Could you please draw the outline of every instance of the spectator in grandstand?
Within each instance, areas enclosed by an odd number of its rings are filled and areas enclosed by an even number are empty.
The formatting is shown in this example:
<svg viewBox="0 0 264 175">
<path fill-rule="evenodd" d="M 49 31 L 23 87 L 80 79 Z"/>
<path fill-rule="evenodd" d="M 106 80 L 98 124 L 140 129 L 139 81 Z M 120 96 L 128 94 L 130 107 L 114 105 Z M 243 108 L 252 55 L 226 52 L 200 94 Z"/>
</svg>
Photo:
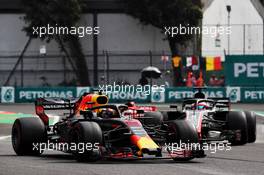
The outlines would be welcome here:
<svg viewBox="0 0 264 175">
<path fill-rule="evenodd" d="M 42 81 L 42 86 L 45 86 L 46 87 L 51 85 L 47 82 L 47 78 L 45 76 L 41 76 L 40 78 Z"/>
<path fill-rule="evenodd" d="M 187 75 L 186 85 L 187 87 L 191 87 L 196 86 L 196 79 L 194 75 L 193 76 L 193 72 L 189 71 Z"/>
<path fill-rule="evenodd" d="M 196 86 L 199 87 L 203 87 L 204 86 L 204 82 L 203 75 L 202 71 L 200 71 L 199 77 L 196 82 Z"/>
<path fill-rule="evenodd" d="M 195 75 L 192 74 L 192 86 L 195 87 L 197 83 L 197 81 Z"/>
<path fill-rule="evenodd" d="M 209 82 L 209 86 L 218 86 L 219 82 L 218 84 L 218 77 L 217 79 L 216 75 L 213 74 L 210 79 Z"/>
<path fill-rule="evenodd" d="M 225 86 L 225 76 L 223 75 L 221 75 L 219 80 L 218 81 L 218 86 Z"/>
<path fill-rule="evenodd" d="M 147 85 L 148 83 L 148 81 L 146 77 L 144 76 L 142 76 L 139 81 L 139 84 L 143 86 Z"/>
</svg>

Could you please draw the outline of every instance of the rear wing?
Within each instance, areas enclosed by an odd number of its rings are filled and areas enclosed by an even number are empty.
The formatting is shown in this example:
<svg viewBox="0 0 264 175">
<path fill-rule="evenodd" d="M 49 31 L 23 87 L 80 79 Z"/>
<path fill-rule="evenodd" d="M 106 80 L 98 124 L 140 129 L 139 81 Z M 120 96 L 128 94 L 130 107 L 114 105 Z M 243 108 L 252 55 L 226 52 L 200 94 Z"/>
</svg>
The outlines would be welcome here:
<svg viewBox="0 0 264 175">
<path fill-rule="evenodd" d="M 38 98 L 35 102 L 35 106 L 42 106 L 44 110 L 64 110 L 68 109 L 69 110 L 74 109 L 75 105 L 78 100 L 79 99 L 68 99 L 52 98 L 49 99 L 45 98 L 46 99 L 42 98 Z"/>
<path fill-rule="evenodd" d="M 219 108 L 230 108 L 231 105 L 230 100 L 229 98 L 207 98 L 215 101 L 215 106 Z"/>
<path fill-rule="evenodd" d="M 70 114 L 73 114 L 77 103 L 78 99 L 69 99 L 51 98 L 37 98 L 35 102 L 35 109 L 36 113 L 47 127 L 49 124 L 49 118 L 47 114 L 46 115 L 45 110 L 70 110 Z"/>
<path fill-rule="evenodd" d="M 81 111 L 96 106 L 104 105 L 108 103 L 108 97 L 104 95 L 96 94 L 85 93 L 79 98 L 72 98 L 68 99 L 58 98 L 38 98 L 35 103 L 35 107 L 36 113 L 41 119 L 44 123 L 46 125 L 50 124 L 49 123 L 49 119 L 47 115 L 45 114 L 45 110 L 69 110 L 70 115 L 68 116 L 74 116 L 72 115 L 77 114 Z"/>
</svg>

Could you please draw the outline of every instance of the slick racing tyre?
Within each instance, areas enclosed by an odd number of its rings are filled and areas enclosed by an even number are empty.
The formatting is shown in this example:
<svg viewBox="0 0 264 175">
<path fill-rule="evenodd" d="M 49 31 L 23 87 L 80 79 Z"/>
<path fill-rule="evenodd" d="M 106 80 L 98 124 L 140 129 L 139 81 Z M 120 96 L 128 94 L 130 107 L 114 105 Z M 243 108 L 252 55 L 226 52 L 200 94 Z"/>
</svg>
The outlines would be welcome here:
<svg viewBox="0 0 264 175">
<path fill-rule="evenodd" d="M 248 139 L 248 143 L 252 143 L 256 141 L 256 114 L 254 112 L 248 111 L 244 111 L 245 115 L 246 115 L 247 125 Z"/>
<path fill-rule="evenodd" d="M 11 139 L 13 148 L 17 155 L 21 156 L 26 155 L 39 155 L 43 153 L 42 149 L 40 149 L 40 143 L 46 143 L 47 139 L 46 134 L 46 130 L 44 124 L 41 120 L 40 118 L 35 117 L 32 117 L 28 118 L 22 118 L 16 119 L 13 125 L 12 130 L 12 137 Z"/>
<path fill-rule="evenodd" d="M 186 113 L 185 113 L 178 111 L 162 111 L 161 113 L 163 116 L 163 121 L 172 121 L 180 119 L 185 119 L 186 117 Z"/>
<path fill-rule="evenodd" d="M 144 112 L 144 117 L 145 117 L 147 118 L 143 120 L 143 123 L 147 125 L 156 125 L 154 126 L 158 125 L 162 125 L 161 124 L 163 121 L 163 116 L 161 112 L 146 112 L 145 114 Z"/>
<path fill-rule="evenodd" d="M 231 144 L 234 145 L 242 145 L 247 143 L 248 141 L 248 132 L 247 121 L 246 116 L 244 112 L 236 111 L 229 111 L 227 114 L 227 121 L 228 129 L 237 132 L 235 131 L 239 131 L 240 133 L 240 137 L 238 140 L 237 138 L 230 140 Z"/>
<path fill-rule="evenodd" d="M 168 112 L 166 111 L 161 111 L 162 117 L 163 117 L 163 121 L 168 121 Z"/>
<path fill-rule="evenodd" d="M 198 146 L 199 141 L 198 134 L 195 128 L 192 124 L 185 120 L 175 120 L 165 123 L 167 124 L 169 128 L 168 129 L 169 133 L 170 133 L 167 138 L 167 143 L 188 144 L 190 145 L 193 144 L 197 144 Z M 192 159 L 195 157 L 188 157 L 184 158 L 174 158 L 175 161 L 187 161 Z"/>
<path fill-rule="evenodd" d="M 72 139 L 71 145 L 73 142 L 76 146 L 76 150 L 71 150 L 76 158 L 77 161 L 86 162 L 93 162 L 98 160 L 101 159 L 101 155 L 99 147 L 102 143 L 103 142 L 102 131 L 100 127 L 97 123 L 93 122 L 89 122 L 85 121 L 86 122 L 79 122 L 74 125 L 72 136 L 71 135 Z"/>
</svg>

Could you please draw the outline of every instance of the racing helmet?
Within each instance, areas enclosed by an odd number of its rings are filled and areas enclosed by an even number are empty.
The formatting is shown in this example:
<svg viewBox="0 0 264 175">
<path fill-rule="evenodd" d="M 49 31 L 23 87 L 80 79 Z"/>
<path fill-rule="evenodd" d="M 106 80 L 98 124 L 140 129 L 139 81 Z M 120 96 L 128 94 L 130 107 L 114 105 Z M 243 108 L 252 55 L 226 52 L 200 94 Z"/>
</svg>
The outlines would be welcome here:
<svg viewBox="0 0 264 175">
<path fill-rule="evenodd" d="M 129 107 L 131 107 L 135 106 L 135 102 L 131 101 L 130 101 L 125 104 Z"/>
<path fill-rule="evenodd" d="M 200 110 L 204 110 L 208 109 L 208 104 L 205 102 L 199 102 L 197 105 L 197 109 Z"/>
<path fill-rule="evenodd" d="M 104 118 L 114 118 L 118 116 L 117 111 L 116 111 L 112 109 L 104 109 L 100 111 L 99 116 L 99 117 Z"/>
</svg>

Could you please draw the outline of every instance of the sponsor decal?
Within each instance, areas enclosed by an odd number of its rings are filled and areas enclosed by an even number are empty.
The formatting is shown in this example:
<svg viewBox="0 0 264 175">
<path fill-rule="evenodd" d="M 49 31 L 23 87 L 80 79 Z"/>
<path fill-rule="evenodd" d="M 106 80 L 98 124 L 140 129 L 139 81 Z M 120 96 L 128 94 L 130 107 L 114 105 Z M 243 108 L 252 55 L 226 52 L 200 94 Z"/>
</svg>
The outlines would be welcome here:
<svg viewBox="0 0 264 175">
<path fill-rule="evenodd" d="M 77 93 L 76 97 L 80 97 L 85 93 L 89 93 L 91 90 L 91 88 L 89 87 L 77 87 Z"/>
<path fill-rule="evenodd" d="M 71 98 L 76 97 L 76 88 L 72 88 L 70 87 L 68 88 L 18 88 L 17 87 L 15 96 L 16 102 L 32 102 L 37 98 Z"/>
<path fill-rule="evenodd" d="M 2 87 L 1 90 L 1 102 L 4 103 L 14 103 L 15 101 L 15 91 L 14 87 Z"/>
<path fill-rule="evenodd" d="M 264 90 L 246 90 L 245 89 L 244 94 L 245 101 L 249 101 L 247 100 L 252 101 L 252 100 L 255 101 L 260 101 L 264 99 Z"/>
<path fill-rule="evenodd" d="M 195 92 L 191 89 L 190 90 L 187 88 L 169 88 L 167 89 L 166 90 L 166 102 L 170 102 L 181 101 L 186 98 L 193 98 Z M 225 88 L 211 88 L 206 90 L 205 90 L 204 94 L 205 92 L 206 97 L 215 98 L 220 98 L 225 97 Z"/>
<path fill-rule="evenodd" d="M 227 96 L 226 97 L 230 99 L 230 101 L 235 103 L 241 101 L 241 92 L 240 87 L 228 87 L 226 88 L 226 92 Z"/>
<path fill-rule="evenodd" d="M 226 60 L 224 64 L 225 69 L 224 74 L 225 72 L 225 80 L 227 85 L 232 86 L 248 87 L 259 86 L 263 87 L 264 83 L 263 79 L 264 77 L 264 63 L 263 59 L 264 59 L 263 55 L 232 55 L 226 57 Z"/>
<path fill-rule="evenodd" d="M 114 101 L 118 101 L 122 100 L 120 101 L 132 100 L 136 100 L 140 101 L 149 99 L 148 98 L 148 95 L 145 94 L 141 92 L 108 92 L 108 94 L 107 94 L 110 100 Z"/>
<path fill-rule="evenodd" d="M 165 101 L 165 91 L 163 87 L 163 89 L 159 88 L 152 88 L 151 101 L 151 102 L 158 103 L 164 103 Z"/>
<path fill-rule="evenodd" d="M 237 78 L 243 76 L 249 78 L 255 78 L 264 77 L 264 62 L 249 62 L 247 63 L 234 63 L 234 77 Z"/>
</svg>

